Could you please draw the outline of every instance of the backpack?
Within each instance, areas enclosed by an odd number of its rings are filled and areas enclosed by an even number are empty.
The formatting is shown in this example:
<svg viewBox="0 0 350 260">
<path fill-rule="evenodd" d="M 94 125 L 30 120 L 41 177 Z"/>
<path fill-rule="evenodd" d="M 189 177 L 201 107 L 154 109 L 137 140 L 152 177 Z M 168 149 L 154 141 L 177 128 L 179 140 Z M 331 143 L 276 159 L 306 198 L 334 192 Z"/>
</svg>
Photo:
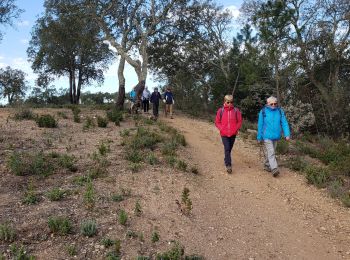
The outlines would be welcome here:
<svg viewBox="0 0 350 260">
<path fill-rule="evenodd" d="M 171 92 L 167 92 L 166 94 L 165 92 L 165 97 L 164 97 L 166 101 L 166 104 L 173 104 L 173 96 Z"/>
<path fill-rule="evenodd" d="M 220 122 L 221 122 L 224 111 L 224 107 L 221 107 L 220 116 Z M 235 107 L 233 108 L 235 112 L 236 123 L 238 123 L 237 113 L 238 109 Z"/>
</svg>

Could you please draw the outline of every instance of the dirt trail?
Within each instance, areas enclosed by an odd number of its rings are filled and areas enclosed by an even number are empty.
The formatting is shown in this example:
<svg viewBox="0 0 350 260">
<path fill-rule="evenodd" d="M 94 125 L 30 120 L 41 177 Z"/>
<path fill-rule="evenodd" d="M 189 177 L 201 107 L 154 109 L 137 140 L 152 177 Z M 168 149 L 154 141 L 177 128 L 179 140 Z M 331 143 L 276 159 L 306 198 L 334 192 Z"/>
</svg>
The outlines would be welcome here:
<svg viewBox="0 0 350 260">
<path fill-rule="evenodd" d="M 229 175 L 224 171 L 223 162 L 223 147 L 218 132 L 213 125 L 207 122 L 190 119 L 182 116 L 176 116 L 174 120 L 164 119 L 172 126 L 182 131 L 188 142 L 194 165 L 198 165 L 201 176 L 191 192 L 191 196 L 193 203 L 193 219 L 196 223 L 197 230 L 188 230 L 187 243 L 196 245 L 196 249 L 208 259 L 332 259 L 350 259 L 350 225 L 349 210 L 340 206 L 337 202 L 326 196 L 326 193 L 306 184 L 303 177 L 284 168 L 278 178 L 274 178 L 262 170 L 258 149 L 252 145 L 244 142 L 239 137 L 234 145 L 233 160 L 233 174 Z"/>
</svg>

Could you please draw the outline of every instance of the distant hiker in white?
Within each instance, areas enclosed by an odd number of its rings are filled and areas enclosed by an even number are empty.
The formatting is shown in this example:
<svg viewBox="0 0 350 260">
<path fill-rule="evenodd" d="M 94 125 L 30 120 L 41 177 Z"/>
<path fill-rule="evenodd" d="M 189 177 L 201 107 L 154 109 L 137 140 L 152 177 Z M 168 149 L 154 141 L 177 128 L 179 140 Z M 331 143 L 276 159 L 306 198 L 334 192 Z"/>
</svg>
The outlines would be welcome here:
<svg viewBox="0 0 350 260">
<path fill-rule="evenodd" d="M 289 127 L 284 111 L 278 105 L 277 98 L 272 96 L 267 99 L 267 105 L 259 111 L 257 140 L 264 143 L 264 152 L 265 158 L 264 169 L 267 171 L 272 172 L 273 177 L 277 177 L 279 174 L 278 166 L 276 158 L 275 153 L 277 142 L 281 137 L 281 132 L 283 131 L 284 136 L 287 141 L 291 140 L 290 139 L 290 131 Z"/>
<path fill-rule="evenodd" d="M 147 87 L 145 87 L 142 94 L 142 104 L 144 112 L 144 113 L 148 113 L 149 109 L 149 103 L 151 94 Z"/>
</svg>

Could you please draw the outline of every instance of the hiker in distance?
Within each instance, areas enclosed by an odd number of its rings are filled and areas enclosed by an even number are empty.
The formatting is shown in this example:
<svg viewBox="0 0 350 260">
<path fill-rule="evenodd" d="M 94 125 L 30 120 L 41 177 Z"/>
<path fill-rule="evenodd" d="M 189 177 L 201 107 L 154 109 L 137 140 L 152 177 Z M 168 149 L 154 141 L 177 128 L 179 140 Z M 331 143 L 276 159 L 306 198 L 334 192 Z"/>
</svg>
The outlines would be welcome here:
<svg viewBox="0 0 350 260">
<path fill-rule="evenodd" d="M 235 108 L 233 104 L 233 95 L 226 95 L 224 98 L 224 103 L 222 107 L 218 109 L 216 114 L 215 125 L 219 129 L 222 140 L 224 147 L 224 162 L 226 167 L 227 173 L 232 174 L 232 165 L 231 152 L 238 132 L 242 125 L 242 117 L 241 113 L 238 108 Z"/>
<path fill-rule="evenodd" d="M 168 113 L 170 114 L 170 118 L 173 119 L 173 106 L 175 102 L 174 101 L 173 93 L 171 91 L 170 87 L 168 87 L 167 86 L 166 91 L 164 95 L 164 99 L 163 101 L 165 104 L 165 115 L 166 117 Z"/>
<path fill-rule="evenodd" d="M 264 170 L 272 173 L 273 177 L 277 177 L 279 174 L 278 166 L 275 154 L 277 142 L 281 137 L 281 132 L 283 131 L 284 136 L 287 141 L 291 140 L 290 139 L 290 131 L 287 119 L 283 110 L 278 105 L 277 98 L 271 96 L 267 99 L 267 103 L 265 107 L 263 107 L 259 113 L 258 122 L 258 129 L 257 138 L 258 142 L 264 144 L 264 157 L 265 155 Z"/>
<path fill-rule="evenodd" d="M 150 101 L 153 105 L 152 110 L 153 108 L 153 115 L 155 120 L 157 120 L 159 113 L 159 105 L 161 98 L 161 96 L 159 92 L 158 93 L 158 89 L 156 86 L 154 89 L 154 92 L 151 94 Z"/>
<path fill-rule="evenodd" d="M 142 104 L 144 113 L 148 113 L 149 107 L 149 102 L 151 94 L 147 87 L 145 87 L 142 94 Z"/>
</svg>

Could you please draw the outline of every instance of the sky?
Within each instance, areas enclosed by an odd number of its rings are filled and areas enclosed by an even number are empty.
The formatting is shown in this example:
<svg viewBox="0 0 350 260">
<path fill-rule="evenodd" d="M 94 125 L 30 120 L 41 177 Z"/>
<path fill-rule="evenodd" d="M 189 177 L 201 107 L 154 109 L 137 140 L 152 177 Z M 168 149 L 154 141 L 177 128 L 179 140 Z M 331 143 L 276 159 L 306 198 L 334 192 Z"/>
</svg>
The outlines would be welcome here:
<svg viewBox="0 0 350 260">
<path fill-rule="evenodd" d="M 43 4 L 45 0 L 17 0 L 16 3 L 19 8 L 24 10 L 19 19 L 14 22 L 14 26 L 4 26 L 0 25 L 0 29 L 3 34 L 3 38 L 0 44 L 0 69 L 9 66 L 13 69 L 20 69 L 26 73 L 26 78 L 31 88 L 35 86 L 35 80 L 37 75 L 33 73 L 30 62 L 28 62 L 26 52 L 31 36 L 31 32 L 37 18 L 40 17 L 44 10 Z M 108 92 L 112 93 L 118 91 L 118 82 L 117 73 L 118 61 L 109 66 L 109 68 L 105 73 L 105 82 L 99 87 L 97 85 L 88 86 L 83 88 L 82 93 L 89 91 L 93 93 L 98 92 Z M 137 79 L 136 74 L 131 66 L 127 65 L 124 72 L 126 80 L 126 91 L 129 92 L 137 83 Z M 225 7 L 230 9 L 234 17 L 238 17 L 240 5 L 244 0 L 218 0 L 217 3 Z M 53 84 L 57 89 L 64 88 L 68 88 L 68 78 L 61 78 L 55 80 Z M 150 74 L 146 81 L 146 85 L 151 89 L 160 84 Z"/>
</svg>

